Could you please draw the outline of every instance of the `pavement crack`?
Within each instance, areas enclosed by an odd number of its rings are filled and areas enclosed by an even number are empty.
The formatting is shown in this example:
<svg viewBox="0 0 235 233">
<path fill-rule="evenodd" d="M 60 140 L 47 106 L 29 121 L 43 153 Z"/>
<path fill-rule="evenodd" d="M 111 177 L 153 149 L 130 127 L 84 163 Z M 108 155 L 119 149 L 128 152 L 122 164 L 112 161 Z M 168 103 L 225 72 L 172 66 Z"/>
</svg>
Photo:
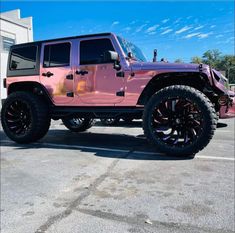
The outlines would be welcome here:
<svg viewBox="0 0 235 233">
<path fill-rule="evenodd" d="M 43 233 L 47 231 L 54 223 L 58 222 L 67 217 L 71 214 L 73 210 L 77 209 L 77 208 L 82 201 L 84 199 L 89 196 L 92 192 L 96 190 L 97 188 L 105 179 L 111 172 L 116 165 L 118 163 L 119 159 L 115 159 L 108 167 L 106 171 L 106 172 L 101 175 L 92 183 L 90 185 L 86 190 L 79 195 L 76 199 L 72 201 L 64 211 L 56 215 L 49 217 L 46 222 L 39 227 L 35 232 L 36 233 Z M 126 156 L 128 156 L 130 152 L 127 152 Z"/>
<path fill-rule="evenodd" d="M 182 223 L 168 222 L 159 221 L 155 220 L 151 220 L 152 224 L 153 225 L 147 225 L 145 221 L 146 221 L 147 216 L 144 217 L 146 218 L 142 218 L 138 216 L 133 216 L 131 217 L 108 212 L 104 212 L 99 210 L 95 210 L 78 208 L 76 210 L 81 213 L 95 217 L 108 220 L 121 222 L 139 227 L 141 229 L 146 228 L 151 229 L 155 229 L 157 228 L 159 233 L 159 230 L 165 228 L 164 230 L 171 229 L 172 229 L 172 232 L 178 231 L 183 232 L 195 232 L 206 233 L 210 232 L 217 233 L 222 233 L 224 232 L 229 233 L 233 233 L 235 232 L 230 230 L 224 229 L 217 229 L 205 227 L 195 226 L 187 224 Z"/>
</svg>

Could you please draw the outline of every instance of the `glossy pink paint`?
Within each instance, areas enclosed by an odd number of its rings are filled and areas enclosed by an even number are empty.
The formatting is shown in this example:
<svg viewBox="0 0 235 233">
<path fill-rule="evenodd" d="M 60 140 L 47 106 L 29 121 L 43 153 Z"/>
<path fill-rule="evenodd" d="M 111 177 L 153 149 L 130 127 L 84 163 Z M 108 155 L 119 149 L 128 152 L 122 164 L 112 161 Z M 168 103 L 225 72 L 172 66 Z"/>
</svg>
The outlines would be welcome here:
<svg viewBox="0 0 235 233">
<path fill-rule="evenodd" d="M 89 38 L 66 39 L 53 42 L 44 42 L 41 47 L 40 68 L 40 74 L 35 76 L 19 77 L 12 77 L 7 79 L 7 87 L 13 83 L 18 82 L 23 82 L 28 81 L 40 83 L 46 88 L 54 105 L 59 106 L 134 106 L 138 107 L 137 103 L 140 95 L 151 79 L 160 74 L 174 72 L 185 72 L 202 73 L 208 78 L 210 85 L 211 85 L 225 93 L 227 92 L 225 86 L 217 81 L 213 75 L 209 66 L 203 65 L 199 71 L 199 64 L 183 64 L 156 62 L 157 63 L 145 62 L 139 62 L 127 59 L 117 39 L 116 35 L 110 34 L 112 35 L 92 37 L 92 39 L 101 39 L 106 38 L 110 39 L 116 52 L 119 54 L 120 62 L 123 72 L 125 73 L 125 77 L 118 77 L 117 72 L 113 67 L 112 63 L 107 64 L 89 65 L 80 65 L 79 53 L 80 51 L 80 42 L 84 40 L 89 40 Z M 61 43 L 68 42 L 71 44 L 70 65 L 65 67 L 53 67 L 47 68 L 43 67 L 43 54 L 44 46 L 50 44 Z M 80 71 L 83 70 L 89 71 L 87 75 L 80 75 L 75 71 Z M 54 74 L 50 77 L 46 77 L 41 74 L 48 72 L 48 71 Z M 115 93 L 125 91 L 125 96 L 117 96 Z M 224 108 L 221 106 L 221 116 L 227 114 Z M 75 97 L 67 97 L 66 93 L 73 92 Z M 74 79 L 67 79 L 67 75 L 72 75 Z M 228 109 L 228 113 L 234 107 Z"/>
</svg>

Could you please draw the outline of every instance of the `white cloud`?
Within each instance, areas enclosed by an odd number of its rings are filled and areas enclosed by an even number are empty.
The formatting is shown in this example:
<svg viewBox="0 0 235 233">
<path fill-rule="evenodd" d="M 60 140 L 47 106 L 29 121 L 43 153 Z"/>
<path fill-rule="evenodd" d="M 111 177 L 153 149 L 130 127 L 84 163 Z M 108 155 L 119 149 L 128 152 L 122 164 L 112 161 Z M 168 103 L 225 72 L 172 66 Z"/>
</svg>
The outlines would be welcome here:
<svg viewBox="0 0 235 233">
<path fill-rule="evenodd" d="M 123 31 L 128 32 L 131 30 L 131 27 L 125 27 L 123 30 Z"/>
<path fill-rule="evenodd" d="M 174 24 L 176 24 L 180 22 L 182 18 L 177 18 L 174 22 Z"/>
<path fill-rule="evenodd" d="M 199 26 L 195 28 L 194 29 L 194 30 L 198 30 L 204 28 L 204 26 L 202 25 L 200 26 Z"/>
<path fill-rule="evenodd" d="M 198 38 L 203 39 L 203 38 L 207 38 L 209 35 L 205 33 L 206 34 L 200 34 L 199 33 Z"/>
<path fill-rule="evenodd" d="M 196 36 L 200 39 L 203 39 L 209 37 L 209 35 L 214 34 L 211 32 L 207 33 L 202 33 Z"/>
<path fill-rule="evenodd" d="M 188 39 L 199 35 L 201 33 L 193 33 L 186 35 L 184 38 Z"/>
<path fill-rule="evenodd" d="M 160 34 L 163 35 L 164 35 L 169 33 L 173 31 L 173 29 L 169 29 L 165 30 L 165 31 Z"/>
<path fill-rule="evenodd" d="M 232 37 L 228 38 L 225 42 L 226 43 L 228 43 L 233 41 L 234 43 L 234 37 Z"/>
<path fill-rule="evenodd" d="M 144 24 L 140 26 L 136 29 L 136 32 L 138 32 L 142 31 L 145 26 L 147 26 L 147 24 Z"/>
<path fill-rule="evenodd" d="M 111 26 L 114 26 L 119 24 L 121 22 L 117 21 L 114 21 Z"/>
<path fill-rule="evenodd" d="M 170 19 L 168 18 L 166 19 L 165 19 L 161 21 L 163 24 L 168 22 Z"/>
<path fill-rule="evenodd" d="M 211 25 L 210 27 L 211 29 L 216 27 L 216 25 Z"/>
<path fill-rule="evenodd" d="M 148 33 L 148 35 L 154 35 L 158 32 L 155 31 L 151 31 L 153 32 Z"/>
<path fill-rule="evenodd" d="M 216 38 L 220 38 L 224 36 L 221 34 L 218 35 L 214 37 Z"/>
<path fill-rule="evenodd" d="M 224 44 L 233 43 L 234 45 L 234 37 L 231 37 L 226 40 L 221 41 L 217 41 L 216 44 Z"/>
<path fill-rule="evenodd" d="M 146 33 L 150 33 L 151 32 L 156 31 L 157 27 L 159 27 L 159 25 L 154 25 L 150 27 L 146 30 Z"/>
<path fill-rule="evenodd" d="M 187 26 L 185 26 L 179 30 L 174 33 L 179 34 L 184 32 L 187 31 L 193 27 Z"/>
<path fill-rule="evenodd" d="M 159 29 L 164 30 L 165 30 L 171 27 L 169 26 L 165 27 L 162 27 Z"/>
</svg>

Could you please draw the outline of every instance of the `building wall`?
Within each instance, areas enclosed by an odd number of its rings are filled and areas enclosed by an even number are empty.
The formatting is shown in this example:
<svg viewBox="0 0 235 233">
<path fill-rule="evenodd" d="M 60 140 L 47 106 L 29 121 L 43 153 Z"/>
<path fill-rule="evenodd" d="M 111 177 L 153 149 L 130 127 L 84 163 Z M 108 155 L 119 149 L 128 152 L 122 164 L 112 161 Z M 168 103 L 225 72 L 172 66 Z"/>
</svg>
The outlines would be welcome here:
<svg viewBox="0 0 235 233">
<path fill-rule="evenodd" d="M 0 13 L 0 60 L 1 64 L 0 69 L 0 78 L 1 90 L 0 88 L 1 99 L 5 99 L 6 97 L 6 90 L 3 86 L 3 80 L 6 76 L 7 63 L 8 57 L 8 47 L 12 44 L 16 44 L 29 42 L 33 41 L 32 17 L 22 18 L 20 16 L 20 10 L 18 9 L 16 10 Z"/>
</svg>

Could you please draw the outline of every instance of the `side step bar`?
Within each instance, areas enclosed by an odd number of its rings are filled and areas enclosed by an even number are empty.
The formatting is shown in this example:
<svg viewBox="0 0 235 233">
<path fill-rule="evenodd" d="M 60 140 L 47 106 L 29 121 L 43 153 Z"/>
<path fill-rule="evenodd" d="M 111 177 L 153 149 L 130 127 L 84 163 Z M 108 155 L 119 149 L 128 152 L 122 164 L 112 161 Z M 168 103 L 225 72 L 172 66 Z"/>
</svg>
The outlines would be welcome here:
<svg viewBox="0 0 235 233">
<path fill-rule="evenodd" d="M 51 111 L 51 114 L 52 118 L 58 119 L 66 116 L 73 115 L 79 115 L 79 117 L 103 118 L 111 118 L 120 116 L 124 116 L 128 115 L 129 116 L 133 115 L 137 118 L 141 118 L 143 113 L 144 107 L 72 107 L 74 106 L 68 107 L 64 107 L 54 106 Z"/>
</svg>

